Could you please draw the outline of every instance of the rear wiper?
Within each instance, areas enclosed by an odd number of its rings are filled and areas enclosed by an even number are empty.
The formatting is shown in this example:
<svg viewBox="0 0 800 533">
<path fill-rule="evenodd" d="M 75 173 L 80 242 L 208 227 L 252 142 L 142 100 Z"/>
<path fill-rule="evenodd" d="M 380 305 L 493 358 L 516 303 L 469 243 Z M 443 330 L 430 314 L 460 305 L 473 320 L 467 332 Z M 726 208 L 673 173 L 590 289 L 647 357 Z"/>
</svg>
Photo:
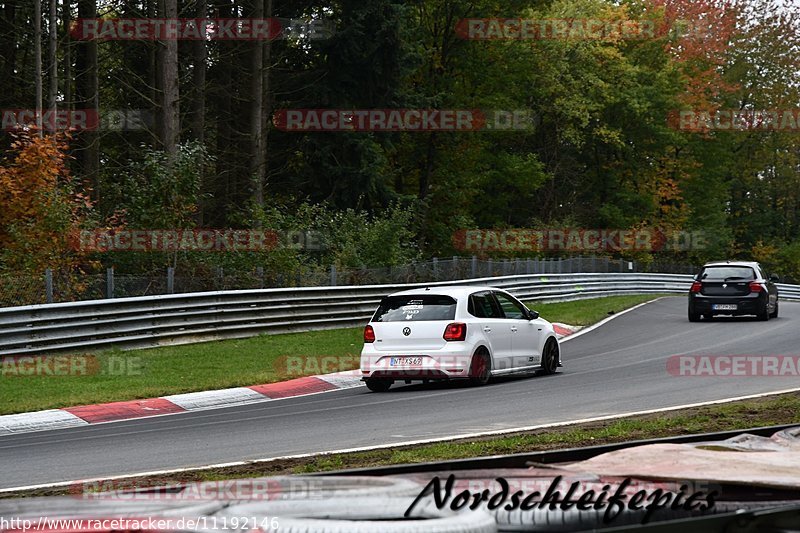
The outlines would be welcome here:
<svg viewBox="0 0 800 533">
<path fill-rule="evenodd" d="M 749 278 L 738 276 L 729 276 L 731 277 L 726 277 L 724 280 L 724 282 L 726 282 L 734 280 L 745 280 L 749 279 Z"/>
</svg>

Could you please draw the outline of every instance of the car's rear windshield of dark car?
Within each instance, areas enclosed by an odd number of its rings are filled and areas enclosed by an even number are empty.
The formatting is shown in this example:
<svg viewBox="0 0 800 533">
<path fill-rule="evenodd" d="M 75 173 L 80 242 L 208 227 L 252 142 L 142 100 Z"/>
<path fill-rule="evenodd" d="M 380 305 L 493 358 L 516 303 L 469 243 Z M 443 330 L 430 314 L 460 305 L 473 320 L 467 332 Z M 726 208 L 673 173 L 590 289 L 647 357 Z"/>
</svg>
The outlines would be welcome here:
<svg viewBox="0 0 800 533">
<path fill-rule="evenodd" d="M 437 295 L 413 295 L 409 296 L 394 296 L 384 298 L 372 321 L 378 322 L 454 320 L 456 310 L 456 300 L 449 296 Z"/>
<path fill-rule="evenodd" d="M 711 267 L 705 267 L 701 275 L 701 279 L 708 280 L 723 280 L 728 279 L 747 280 L 751 280 L 755 279 L 755 272 L 751 267 L 739 266 L 713 266 Z"/>
</svg>

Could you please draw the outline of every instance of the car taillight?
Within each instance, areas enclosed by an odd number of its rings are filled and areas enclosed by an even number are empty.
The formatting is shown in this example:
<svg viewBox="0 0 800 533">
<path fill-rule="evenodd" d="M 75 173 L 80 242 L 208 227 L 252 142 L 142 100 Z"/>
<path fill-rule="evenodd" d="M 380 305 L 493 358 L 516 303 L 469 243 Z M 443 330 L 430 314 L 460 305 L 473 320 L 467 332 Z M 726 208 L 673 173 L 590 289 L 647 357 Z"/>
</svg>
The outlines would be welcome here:
<svg viewBox="0 0 800 533">
<path fill-rule="evenodd" d="M 373 327 L 369 325 L 367 325 L 364 330 L 364 342 L 367 343 L 373 343 L 375 340 L 375 335 Z"/>
<path fill-rule="evenodd" d="M 760 292 L 763 290 L 763 286 L 758 282 L 754 281 L 749 282 L 749 288 L 751 293 L 755 293 Z"/>
<path fill-rule="evenodd" d="M 450 323 L 445 329 L 443 336 L 444 340 L 449 341 L 464 341 L 466 337 L 467 326 L 463 323 Z"/>
<path fill-rule="evenodd" d="M 702 284 L 699 282 L 694 282 L 691 287 L 690 292 L 693 293 L 700 293 L 700 292 L 702 288 Z"/>
</svg>

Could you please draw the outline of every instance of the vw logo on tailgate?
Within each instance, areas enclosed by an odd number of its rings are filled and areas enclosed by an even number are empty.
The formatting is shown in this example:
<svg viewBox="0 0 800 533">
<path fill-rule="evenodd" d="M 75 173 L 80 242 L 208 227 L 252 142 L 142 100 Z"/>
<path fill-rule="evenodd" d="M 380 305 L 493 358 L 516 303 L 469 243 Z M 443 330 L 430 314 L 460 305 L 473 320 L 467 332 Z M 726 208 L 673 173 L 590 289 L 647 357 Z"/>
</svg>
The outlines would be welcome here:
<svg viewBox="0 0 800 533">
<path fill-rule="evenodd" d="M 411 333 L 411 328 L 407 327 L 406 326 L 403 330 L 404 337 L 405 336 L 409 336 Z"/>
</svg>

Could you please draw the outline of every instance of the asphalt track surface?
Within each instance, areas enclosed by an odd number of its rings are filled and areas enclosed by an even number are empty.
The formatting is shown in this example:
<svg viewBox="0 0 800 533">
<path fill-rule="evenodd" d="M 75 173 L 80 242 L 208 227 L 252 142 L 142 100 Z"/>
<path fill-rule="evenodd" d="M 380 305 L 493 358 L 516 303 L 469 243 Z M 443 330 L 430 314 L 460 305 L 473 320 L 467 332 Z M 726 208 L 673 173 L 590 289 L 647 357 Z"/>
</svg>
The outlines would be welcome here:
<svg viewBox="0 0 800 533">
<path fill-rule="evenodd" d="M 394 386 L 387 394 L 370 393 L 365 387 L 243 406 L 73 428 L 0 437 L 0 489 L 229 462 L 380 445 L 529 426 L 675 406 L 789 389 L 800 385 L 796 377 L 674 377 L 667 372 L 666 361 L 671 355 L 800 354 L 800 304 L 781 302 L 781 317 L 765 323 L 745 318 L 689 323 L 686 316 L 686 298 L 676 297 L 648 304 L 562 345 L 564 367 L 554 376 L 507 378 L 478 389 L 460 384 Z"/>
</svg>

